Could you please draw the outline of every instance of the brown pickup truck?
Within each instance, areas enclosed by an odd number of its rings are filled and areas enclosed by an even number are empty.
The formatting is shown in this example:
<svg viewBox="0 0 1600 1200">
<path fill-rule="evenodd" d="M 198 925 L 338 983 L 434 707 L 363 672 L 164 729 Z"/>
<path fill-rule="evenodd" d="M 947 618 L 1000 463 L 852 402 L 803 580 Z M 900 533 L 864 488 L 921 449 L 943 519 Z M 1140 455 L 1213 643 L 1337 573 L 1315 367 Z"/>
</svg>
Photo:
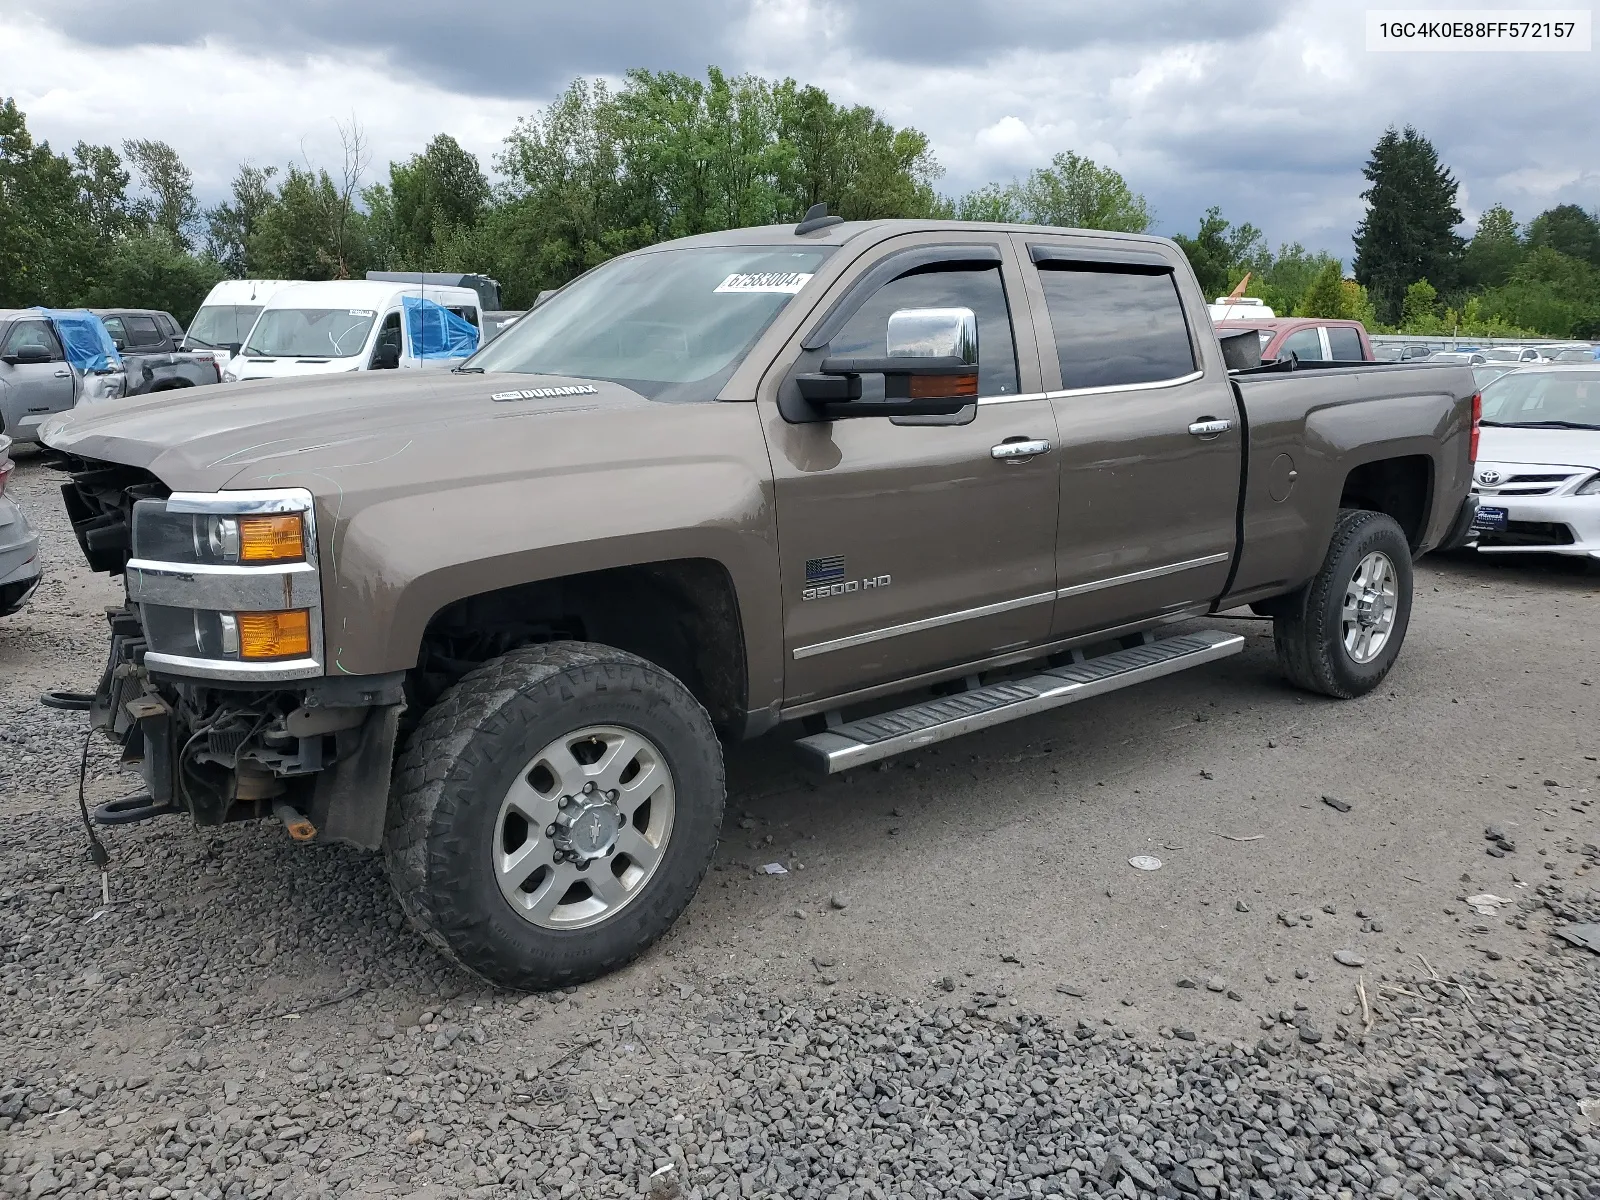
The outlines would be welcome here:
<svg viewBox="0 0 1600 1200">
<path fill-rule="evenodd" d="M 666 930 L 690 901 L 713 855 L 724 810 L 723 741 L 791 729 L 806 761 L 829 773 L 1221 658 L 1242 648 L 1232 632 L 1161 632 L 1165 626 L 1246 604 L 1272 617 L 1282 669 L 1301 688 L 1352 698 L 1379 684 L 1399 654 L 1411 608 L 1412 561 L 1469 522 L 1475 387 L 1464 366 L 1250 364 L 1255 335 L 1220 343 L 1182 252 L 1161 238 L 961 223 L 842 223 L 826 218 L 689 238 L 612 259 L 561 289 L 455 372 L 355 374 L 119 401 L 57 417 L 43 434 L 71 474 L 63 496 L 89 564 L 127 582 L 92 720 L 142 762 L 147 793 L 102 807 L 102 823 L 183 811 L 201 825 L 277 815 L 294 835 L 382 848 L 406 913 L 440 950 L 503 985 L 546 988 L 621 965 Z"/>
</svg>

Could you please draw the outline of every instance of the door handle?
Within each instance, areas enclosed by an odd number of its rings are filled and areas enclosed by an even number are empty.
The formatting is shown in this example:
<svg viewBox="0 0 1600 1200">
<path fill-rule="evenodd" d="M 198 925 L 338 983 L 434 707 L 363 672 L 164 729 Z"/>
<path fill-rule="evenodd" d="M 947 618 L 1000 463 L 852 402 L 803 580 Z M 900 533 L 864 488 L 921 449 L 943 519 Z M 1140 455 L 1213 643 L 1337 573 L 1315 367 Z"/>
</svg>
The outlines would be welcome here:
<svg viewBox="0 0 1600 1200">
<path fill-rule="evenodd" d="M 992 447 L 990 455 L 993 459 L 1011 464 L 1019 464 L 1035 456 L 1050 451 L 1050 441 L 1043 439 L 1021 439 L 1007 441 Z"/>
<path fill-rule="evenodd" d="M 1232 429 L 1233 423 L 1231 419 L 1219 419 L 1207 417 L 1192 423 L 1188 427 L 1188 432 L 1192 435 L 1208 440 Z"/>
<path fill-rule="evenodd" d="M 70 370 L 59 370 L 53 373 L 56 378 L 63 378 L 72 376 Z"/>
</svg>

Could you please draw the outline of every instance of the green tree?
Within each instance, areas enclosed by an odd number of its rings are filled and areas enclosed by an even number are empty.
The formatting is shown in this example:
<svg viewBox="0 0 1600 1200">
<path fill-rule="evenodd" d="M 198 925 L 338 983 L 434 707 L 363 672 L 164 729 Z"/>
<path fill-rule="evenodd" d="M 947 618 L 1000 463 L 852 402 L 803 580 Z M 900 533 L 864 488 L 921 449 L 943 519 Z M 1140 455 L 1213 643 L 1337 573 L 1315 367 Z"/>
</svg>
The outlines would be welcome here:
<svg viewBox="0 0 1600 1200">
<path fill-rule="evenodd" d="M 1349 317 L 1348 303 L 1343 283 L 1342 266 L 1337 260 L 1328 262 L 1319 273 L 1299 304 L 1293 311 L 1296 316 L 1344 319 Z"/>
<path fill-rule="evenodd" d="M 1055 155 L 1050 166 L 1033 170 L 1024 180 L 1014 180 L 1008 185 L 989 183 L 948 203 L 949 212 L 958 219 L 1032 224 L 1129 232 L 1146 232 L 1154 219 L 1143 196 L 1131 190 L 1119 172 L 1069 151 Z"/>
<path fill-rule="evenodd" d="M 455 226 L 441 245 L 453 255 L 474 255 L 505 284 L 507 303 L 528 304 L 540 289 L 556 286 L 613 255 L 667 238 L 745 225 L 792 222 L 819 200 L 847 219 L 925 216 L 941 210 L 932 185 L 940 171 L 923 133 L 891 126 L 869 108 L 837 106 L 822 90 L 747 76 L 730 77 L 713 67 L 702 80 L 670 72 L 631 71 L 616 94 L 599 81 L 577 80 L 545 110 L 519 121 L 494 163 L 506 181 L 474 231 Z M 398 192 L 368 195 L 400 225 Z"/>
<path fill-rule="evenodd" d="M 1456 204 L 1458 182 L 1440 162 L 1432 144 L 1409 125 L 1401 133 L 1390 127 L 1380 139 L 1363 171 L 1371 186 L 1361 194 L 1369 206 L 1356 231 L 1355 277 L 1369 290 L 1380 318 L 1388 323 L 1400 319 L 1408 285 L 1426 278 L 1449 290 L 1456 283 L 1463 240 L 1453 231 L 1463 218 Z"/>
<path fill-rule="evenodd" d="M 279 201 L 270 183 L 278 170 L 273 166 L 257 167 L 245 161 L 231 183 L 231 201 L 224 201 L 205 212 L 207 252 L 231 278 L 247 278 L 255 274 L 248 247 L 261 220 Z"/>
<path fill-rule="evenodd" d="M 992 182 L 957 197 L 950 205 L 950 215 L 955 219 L 966 221 L 1004 223 L 1021 223 L 1028 219 L 1022 202 L 1019 188 L 1015 183 L 1004 185 Z"/>
<path fill-rule="evenodd" d="M 440 133 L 430 140 L 423 152 L 402 163 L 390 163 L 388 189 L 380 185 L 365 192 L 374 241 L 384 243 L 380 254 L 393 269 L 437 269 L 439 245 L 464 231 L 474 230 L 480 224 L 491 199 L 491 189 L 477 159 L 448 134 Z"/>
<path fill-rule="evenodd" d="M 131 177 L 123 168 L 121 159 L 112 147 L 92 145 L 81 141 L 73 149 L 74 173 L 78 184 L 80 205 L 100 244 L 104 246 L 134 227 L 137 221 L 126 192 Z"/>
<path fill-rule="evenodd" d="M 357 278 L 366 269 L 365 214 L 346 212 L 346 200 L 328 171 L 289 166 L 275 201 L 258 214 L 245 246 L 251 272 L 270 277 L 311 280 Z"/>
<path fill-rule="evenodd" d="M 76 302 L 93 307 L 139 306 L 167 310 L 186 326 L 212 286 L 226 275 L 224 268 L 212 258 L 191 253 L 175 244 L 166 229 L 158 228 L 129 232 L 109 245 L 98 257 L 96 277 Z"/>
<path fill-rule="evenodd" d="M 1185 253 L 1208 300 L 1228 293 L 1245 271 L 1254 269 L 1268 254 L 1262 233 L 1248 222 L 1234 227 L 1221 216 L 1220 208 L 1213 206 L 1205 214 L 1194 237 L 1176 234 L 1173 239 Z"/>
<path fill-rule="evenodd" d="M 1462 266 L 1462 279 L 1470 287 L 1490 287 L 1503 285 L 1509 278 L 1525 250 L 1513 213 L 1502 205 L 1496 203 L 1483 213 L 1473 236 L 1466 248 Z"/>
<path fill-rule="evenodd" d="M 92 262 L 95 235 L 80 203 L 78 183 L 68 159 L 51 151 L 48 143 L 35 144 L 28 130 L 25 116 L 10 97 L 0 100 L 0 307 L 18 307 L 39 304 L 59 305 L 71 302 Z"/>
<path fill-rule="evenodd" d="M 134 210 L 141 221 L 154 228 L 162 230 L 178 245 L 188 249 L 200 211 L 193 189 L 192 173 L 170 145 L 162 141 L 146 139 L 130 139 L 123 142 L 123 150 L 138 179 L 143 194 L 135 201 Z"/>
<path fill-rule="evenodd" d="M 1399 328 L 1400 332 L 1412 334 L 1436 334 L 1450 332 L 1439 313 L 1438 292 L 1430 282 L 1423 278 L 1409 285 L 1404 293 Z"/>
<path fill-rule="evenodd" d="M 1069 151 L 1055 155 L 1050 166 L 1031 172 L 1021 186 L 1021 200 L 1030 220 L 1036 223 L 1056 226 L 1141 233 L 1151 226 L 1152 216 L 1144 197 L 1132 191 L 1120 173 L 1110 167 L 1100 167 L 1091 160 Z"/>
<path fill-rule="evenodd" d="M 1587 263 L 1543 245 L 1528 252 L 1505 285 L 1485 292 L 1480 308 L 1485 317 L 1551 337 L 1600 338 L 1600 272 Z"/>
<path fill-rule="evenodd" d="M 1540 213 L 1529 225 L 1527 241 L 1530 248 L 1546 248 L 1600 268 L 1600 219 L 1573 204 L 1564 204 Z"/>
</svg>

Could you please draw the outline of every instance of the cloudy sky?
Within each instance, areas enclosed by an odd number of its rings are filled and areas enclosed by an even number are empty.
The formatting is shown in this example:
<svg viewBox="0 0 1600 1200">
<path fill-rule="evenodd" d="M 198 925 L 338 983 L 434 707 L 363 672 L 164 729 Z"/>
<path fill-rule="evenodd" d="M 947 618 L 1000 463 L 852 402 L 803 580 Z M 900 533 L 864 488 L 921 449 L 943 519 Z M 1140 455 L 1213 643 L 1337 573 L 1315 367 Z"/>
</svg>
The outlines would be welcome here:
<svg viewBox="0 0 1600 1200">
<path fill-rule="evenodd" d="M 0 0 L 0 94 L 14 95 L 36 134 L 62 150 L 79 139 L 115 144 L 129 136 L 167 139 L 193 168 L 203 200 L 220 198 L 239 161 L 334 163 L 339 153 L 336 120 L 355 116 L 367 132 L 380 168 L 445 130 L 488 161 L 518 116 L 535 112 L 577 74 L 616 77 L 632 65 L 699 73 L 708 64 L 819 84 L 839 100 L 865 104 L 931 135 L 949 193 L 1028 171 L 1066 148 L 1118 168 L 1155 208 L 1158 232 L 1191 231 L 1207 205 L 1260 226 L 1274 243 L 1293 240 L 1349 258 L 1366 154 L 1386 125 L 1412 123 L 1428 135 L 1462 182 L 1461 206 L 1470 224 L 1489 203 L 1504 202 L 1523 220 L 1556 203 L 1600 204 L 1600 65 L 1593 54 L 1385 54 L 1366 51 L 1362 6 L 1330 0 L 1120 0 L 474 0 L 466 5 L 417 0 Z"/>
</svg>

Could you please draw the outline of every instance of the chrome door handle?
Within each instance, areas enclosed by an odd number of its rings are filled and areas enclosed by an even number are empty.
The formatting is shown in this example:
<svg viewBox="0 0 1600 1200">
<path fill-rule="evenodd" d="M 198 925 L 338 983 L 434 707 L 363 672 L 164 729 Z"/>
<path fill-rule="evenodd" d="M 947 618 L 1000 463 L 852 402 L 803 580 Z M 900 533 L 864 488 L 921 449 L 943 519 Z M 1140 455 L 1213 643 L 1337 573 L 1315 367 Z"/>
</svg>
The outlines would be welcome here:
<svg viewBox="0 0 1600 1200">
<path fill-rule="evenodd" d="M 1050 441 L 1043 439 L 1008 441 L 991 447 L 991 457 L 996 460 L 1014 464 L 1020 463 L 1035 456 L 1050 451 Z"/>
<path fill-rule="evenodd" d="M 1232 429 L 1233 423 L 1231 419 L 1222 419 L 1207 418 L 1191 423 L 1188 427 L 1188 432 L 1192 435 L 1205 439 L 1213 438 Z"/>
<path fill-rule="evenodd" d="M 59 370 L 54 372 L 54 376 L 60 378 L 72 376 L 70 370 Z"/>
</svg>

